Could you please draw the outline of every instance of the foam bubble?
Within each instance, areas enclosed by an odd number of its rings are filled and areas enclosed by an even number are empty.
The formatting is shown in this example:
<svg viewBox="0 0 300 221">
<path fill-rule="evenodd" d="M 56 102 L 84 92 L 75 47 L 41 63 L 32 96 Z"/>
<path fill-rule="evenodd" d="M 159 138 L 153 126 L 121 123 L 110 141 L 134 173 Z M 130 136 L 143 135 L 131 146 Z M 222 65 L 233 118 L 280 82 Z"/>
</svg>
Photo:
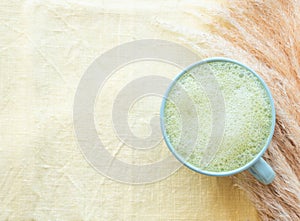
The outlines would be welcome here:
<svg viewBox="0 0 300 221">
<path fill-rule="evenodd" d="M 192 101 L 197 113 L 197 119 L 190 119 L 198 121 L 198 128 L 188 128 L 194 130 L 198 129 L 198 136 L 193 150 L 189 155 L 188 162 L 203 170 L 217 172 L 234 170 L 246 164 L 250 161 L 259 153 L 266 143 L 271 130 L 272 114 L 272 110 L 268 95 L 258 78 L 242 66 L 229 62 L 220 61 L 208 63 L 210 71 L 201 71 L 199 66 L 192 69 L 180 77 L 176 84 L 183 88 Z M 203 80 L 202 84 L 205 83 L 205 76 L 213 73 L 218 82 L 225 101 L 225 128 L 223 138 L 221 143 L 218 147 L 216 153 L 208 164 L 202 165 L 201 163 L 207 148 L 212 148 L 207 146 L 209 141 L 212 130 L 212 117 L 211 104 L 202 86 L 193 76 L 200 75 Z M 182 134 L 182 118 L 181 114 L 188 114 L 191 109 L 188 105 L 175 105 L 176 101 L 180 96 L 178 91 L 175 87 L 171 89 L 165 108 L 165 123 L 167 135 L 174 149 L 180 154 L 187 154 L 186 148 L 191 144 L 189 142 L 191 138 Z"/>
</svg>

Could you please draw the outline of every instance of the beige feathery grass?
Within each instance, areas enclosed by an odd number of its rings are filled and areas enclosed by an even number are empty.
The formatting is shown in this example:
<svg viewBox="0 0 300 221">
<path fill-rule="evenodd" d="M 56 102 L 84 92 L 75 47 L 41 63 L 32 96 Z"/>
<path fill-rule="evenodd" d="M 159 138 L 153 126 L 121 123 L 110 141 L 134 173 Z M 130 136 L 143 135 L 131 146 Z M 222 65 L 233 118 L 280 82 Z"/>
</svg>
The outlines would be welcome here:
<svg viewBox="0 0 300 221">
<path fill-rule="evenodd" d="M 248 173 L 243 173 L 234 177 L 236 184 L 241 188 L 246 191 L 257 209 L 262 220 L 287 220 L 296 221 L 300 220 L 300 13 L 300 1 L 268 0 L 257 0 L 243 1 L 233 0 L 222 6 L 218 11 L 207 8 L 192 7 L 186 12 L 199 20 L 199 24 L 203 24 L 204 17 L 207 29 L 192 30 L 170 23 L 160 22 L 160 25 L 177 34 L 182 41 L 198 51 L 203 56 L 226 56 L 240 61 L 251 67 L 261 75 L 271 89 L 275 102 L 277 114 L 275 133 L 271 144 L 264 157 L 272 166 L 277 174 L 274 182 L 270 185 L 266 186 L 258 182 Z"/>
</svg>

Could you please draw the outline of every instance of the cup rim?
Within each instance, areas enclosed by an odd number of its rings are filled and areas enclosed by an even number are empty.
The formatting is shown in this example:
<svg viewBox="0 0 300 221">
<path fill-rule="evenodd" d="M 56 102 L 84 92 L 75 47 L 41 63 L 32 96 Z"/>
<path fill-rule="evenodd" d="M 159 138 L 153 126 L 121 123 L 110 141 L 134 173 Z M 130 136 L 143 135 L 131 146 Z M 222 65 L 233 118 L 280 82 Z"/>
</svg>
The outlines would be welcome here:
<svg viewBox="0 0 300 221">
<path fill-rule="evenodd" d="M 274 101 L 270 91 L 268 87 L 264 81 L 254 70 L 242 63 L 238 61 L 229 58 L 221 57 L 210 57 L 212 58 L 207 58 L 196 62 L 183 69 L 172 81 L 165 93 L 163 97 L 161 106 L 160 111 L 160 121 L 161 129 L 163 136 L 168 148 L 175 157 L 184 165 L 190 169 L 194 171 L 205 175 L 212 176 L 228 176 L 239 173 L 249 168 L 254 165 L 259 158 L 264 154 L 271 142 L 274 132 L 275 128 L 276 116 Z M 272 110 L 272 121 L 271 130 L 265 145 L 257 155 L 253 159 L 243 166 L 233 170 L 224 172 L 217 172 L 202 170 L 197 167 L 186 161 L 176 152 L 171 143 L 167 135 L 165 126 L 164 121 L 164 112 L 166 101 L 171 90 L 176 83 L 180 77 L 190 70 L 197 66 L 212 62 L 230 62 L 238 65 L 246 69 L 254 75 L 260 81 L 267 93 L 269 98 Z"/>
</svg>

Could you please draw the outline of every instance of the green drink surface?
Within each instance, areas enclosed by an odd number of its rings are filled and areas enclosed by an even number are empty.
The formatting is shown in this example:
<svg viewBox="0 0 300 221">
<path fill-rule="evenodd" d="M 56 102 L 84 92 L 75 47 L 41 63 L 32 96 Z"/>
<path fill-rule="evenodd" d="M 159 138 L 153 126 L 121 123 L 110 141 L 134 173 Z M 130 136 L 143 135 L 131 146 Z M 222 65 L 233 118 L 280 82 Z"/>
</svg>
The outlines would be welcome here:
<svg viewBox="0 0 300 221">
<path fill-rule="evenodd" d="M 180 98 L 177 87 L 173 86 L 169 92 L 164 111 L 164 124 L 167 136 L 172 146 L 177 153 L 182 156 L 186 155 L 188 145 L 193 145 L 191 150 L 185 158 L 187 162 L 204 171 L 221 172 L 225 172 L 234 170 L 243 166 L 255 158 L 265 145 L 272 129 L 272 108 L 269 96 L 263 85 L 257 77 L 247 69 L 235 63 L 224 61 L 214 61 L 206 64 L 217 81 L 224 103 L 225 108 L 222 113 L 224 125 L 221 139 L 217 146 L 209 146 L 210 139 L 215 139 L 213 136 L 214 132 L 213 123 L 214 113 L 211 105 L 219 105 L 217 104 L 212 104 L 203 85 L 197 79 L 197 75 L 203 76 L 210 74 L 206 71 L 200 70 L 197 65 L 185 73 L 174 83 L 181 87 L 189 97 L 192 102 L 193 108 L 183 102 L 175 102 Z M 188 130 L 192 131 L 197 130 L 195 142 L 191 144 L 190 137 L 182 134 L 182 114 L 188 120 L 197 122 L 197 129 L 191 124 Z M 188 114 L 192 108 L 196 110 L 197 117 Z M 213 148 L 214 152 L 209 150 Z"/>
</svg>

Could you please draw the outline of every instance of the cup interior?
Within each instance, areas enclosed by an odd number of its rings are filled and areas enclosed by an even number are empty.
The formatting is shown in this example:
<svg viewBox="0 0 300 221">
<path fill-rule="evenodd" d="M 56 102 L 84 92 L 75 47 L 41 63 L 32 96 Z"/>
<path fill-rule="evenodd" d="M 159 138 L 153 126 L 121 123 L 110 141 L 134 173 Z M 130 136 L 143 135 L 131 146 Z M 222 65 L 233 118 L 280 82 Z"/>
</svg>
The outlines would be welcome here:
<svg viewBox="0 0 300 221">
<path fill-rule="evenodd" d="M 253 70 L 247 66 L 237 61 L 231 59 L 219 57 L 213 57 L 215 58 L 210 58 L 202 60 L 191 65 L 186 68 L 179 73 L 172 82 L 169 86 L 163 98 L 160 111 L 160 120 L 162 133 L 165 141 L 169 149 L 172 153 L 182 164 L 191 169 L 199 173 L 211 176 L 227 176 L 235 174 L 243 171 L 247 169 L 253 165 L 264 153 L 268 147 L 271 141 L 274 132 L 276 116 L 274 104 L 274 100 L 273 99 L 270 91 L 266 84 L 260 76 Z M 253 74 L 259 81 L 265 90 L 268 96 L 271 107 L 272 115 L 271 130 L 266 142 L 264 146 L 258 154 L 249 162 L 243 166 L 233 170 L 224 172 L 219 172 L 207 171 L 199 168 L 188 162 L 187 160 L 180 156 L 172 145 L 169 139 L 166 131 L 165 120 L 165 112 L 166 104 L 169 94 L 171 90 L 179 79 L 190 70 L 196 67 L 208 63 L 212 62 L 228 62 L 239 65 L 247 70 Z"/>
</svg>

